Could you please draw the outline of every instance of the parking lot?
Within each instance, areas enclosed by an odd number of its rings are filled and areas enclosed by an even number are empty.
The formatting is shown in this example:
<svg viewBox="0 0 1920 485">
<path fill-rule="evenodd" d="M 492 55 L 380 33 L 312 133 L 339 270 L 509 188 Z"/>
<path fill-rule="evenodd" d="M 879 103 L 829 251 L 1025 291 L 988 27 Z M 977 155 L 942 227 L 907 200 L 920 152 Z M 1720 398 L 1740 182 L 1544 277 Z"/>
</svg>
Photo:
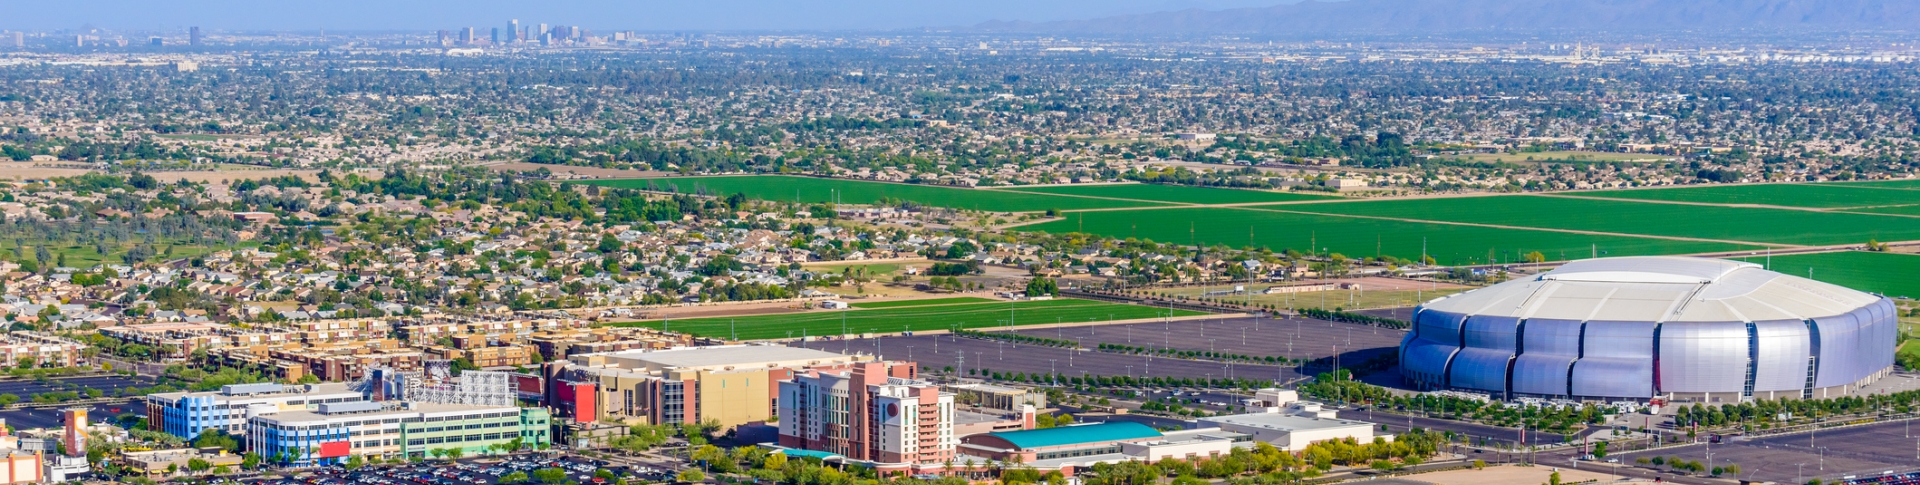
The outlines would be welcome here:
<svg viewBox="0 0 1920 485">
<path fill-rule="evenodd" d="M 651 482 L 670 480 L 676 471 L 650 466 L 628 466 L 580 457 L 539 454 L 520 454 L 503 457 L 467 459 L 456 462 L 438 461 L 370 466 L 350 471 L 340 467 L 323 467 L 297 477 L 262 480 L 251 483 L 260 485 L 498 485 L 503 477 L 518 472 L 531 476 L 538 470 L 558 469 L 566 473 L 566 479 L 583 485 L 612 483 L 598 471 L 605 470 L 613 477 L 634 477 Z"/>
<path fill-rule="evenodd" d="M 57 428 L 63 425 L 60 407 L 0 410 L 0 419 L 4 419 L 6 424 L 11 425 L 16 429 Z M 128 404 L 101 404 L 89 406 L 88 418 L 90 422 L 97 423 L 107 422 L 120 415 L 129 413 L 144 416 L 145 411 L 143 405 L 136 401 Z"/>
<path fill-rule="evenodd" d="M 1900 472 L 1912 471 L 1920 466 L 1920 427 L 1910 430 L 1905 422 L 1891 422 L 1820 431 L 1816 433 L 1799 433 L 1757 438 L 1733 437 L 1718 444 L 1704 444 L 1624 455 L 1621 462 L 1631 464 L 1634 458 L 1659 456 L 1680 458 L 1708 464 L 1707 452 L 1712 451 L 1712 466 L 1738 464 L 1741 468 L 1739 479 L 1785 483 L 1801 483 L 1814 478 L 1830 481 L 1852 475 L 1864 477 L 1889 471 Z"/>
<path fill-rule="evenodd" d="M 1169 322 L 1018 330 L 1020 334 L 1077 341 L 1084 347 L 1093 348 L 1102 343 L 1152 348 L 1168 348 L 1193 351 L 1210 351 L 1259 357 L 1273 356 L 1313 360 L 1327 358 L 1337 350 L 1343 363 L 1357 363 L 1381 354 L 1394 352 L 1405 332 L 1401 330 L 1304 318 L 1223 317 Z"/>
<path fill-rule="evenodd" d="M 914 335 L 863 339 L 804 342 L 797 345 L 820 350 L 877 354 L 890 359 L 912 360 L 935 370 L 952 365 L 962 375 L 975 368 L 1004 373 L 1056 373 L 1066 375 L 1208 378 L 1228 377 L 1286 382 L 1302 377 L 1292 366 L 1233 364 L 1016 344 L 1008 342 L 961 338 L 950 335 Z M 1241 317 L 1183 321 L 1016 330 L 1022 335 L 1078 341 L 1085 350 L 1106 343 L 1144 347 L 1220 352 L 1254 356 L 1289 356 L 1321 360 L 1320 365 L 1338 348 L 1342 364 L 1362 362 L 1375 356 L 1393 352 L 1404 332 L 1385 328 L 1308 319 Z"/>
<path fill-rule="evenodd" d="M 20 397 L 22 401 L 29 401 L 33 395 L 51 392 L 84 392 L 88 389 L 100 389 L 105 396 L 120 396 L 120 389 L 132 387 L 149 387 L 155 384 L 153 377 L 139 376 L 102 375 L 96 376 L 49 378 L 44 380 L 28 379 L 16 379 L 0 380 L 0 394 L 12 394 Z"/>
</svg>

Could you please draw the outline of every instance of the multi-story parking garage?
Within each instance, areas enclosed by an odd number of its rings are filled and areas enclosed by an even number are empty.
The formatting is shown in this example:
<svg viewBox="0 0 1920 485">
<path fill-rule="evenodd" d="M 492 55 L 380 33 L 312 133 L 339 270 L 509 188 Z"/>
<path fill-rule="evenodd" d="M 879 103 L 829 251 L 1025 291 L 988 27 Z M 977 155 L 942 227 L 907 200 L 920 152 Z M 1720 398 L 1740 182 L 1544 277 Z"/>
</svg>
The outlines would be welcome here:
<svg viewBox="0 0 1920 485">
<path fill-rule="evenodd" d="M 1898 324 L 1895 305 L 1886 298 L 1804 278 L 1775 273 L 1753 264 L 1713 259 L 1674 257 L 1630 257 L 1576 261 L 1542 274 L 1427 302 L 1416 311 L 1414 329 L 1402 342 L 1400 350 L 1403 377 L 1420 388 L 1483 391 L 1497 398 L 1537 397 L 1606 400 L 1663 398 L 1712 402 L 1736 402 L 1744 399 L 1813 398 L 1841 396 L 1888 373 L 1893 365 Z"/>
</svg>

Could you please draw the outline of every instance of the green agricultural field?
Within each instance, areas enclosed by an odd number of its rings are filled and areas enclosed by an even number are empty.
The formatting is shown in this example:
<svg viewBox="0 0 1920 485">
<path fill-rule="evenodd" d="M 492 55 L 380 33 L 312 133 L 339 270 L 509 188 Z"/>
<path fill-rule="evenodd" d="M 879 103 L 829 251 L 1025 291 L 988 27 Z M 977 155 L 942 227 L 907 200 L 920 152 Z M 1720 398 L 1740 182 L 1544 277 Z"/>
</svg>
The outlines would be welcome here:
<svg viewBox="0 0 1920 485">
<path fill-rule="evenodd" d="M 1814 208 L 1833 208 L 1920 204 L 1920 191 L 1879 188 L 1856 184 L 1751 184 L 1747 185 L 1711 185 L 1694 187 L 1603 191 L 1569 193 L 1568 195 L 1644 200 L 1689 202 L 1719 204 L 1750 204 Z"/>
<path fill-rule="evenodd" d="M 1899 180 L 1891 180 L 1860 182 L 1840 182 L 1843 184 L 1907 190 L 1920 190 L 1920 179 L 1903 179 Z"/>
<path fill-rule="evenodd" d="M 1920 239 L 1920 221 L 1902 217 L 1780 209 L 1721 207 L 1539 196 L 1494 196 L 1476 197 L 1413 199 L 1290 205 L 1281 207 L 1286 210 L 1332 214 L 1378 216 L 1433 221 L 1480 223 L 1523 227 L 1594 231 L 1627 234 L 1699 238 L 1760 243 L 1823 245 L 1864 243 L 1869 240 L 1899 241 Z"/>
<path fill-rule="evenodd" d="M 1853 212 L 1915 216 L 1920 216 L 1920 203 L 1913 205 L 1891 206 L 1854 209 L 1848 209 L 1847 212 Z"/>
<path fill-rule="evenodd" d="M 1070 210 L 1077 209 L 1141 207 L 1164 204 L 1078 197 L 1072 197 L 921 185 L 774 175 L 748 175 L 742 176 L 687 177 L 605 180 L 580 182 L 613 187 L 662 190 L 723 196 L 738 193 L 762 200 L 814 203 L 830 202 L 837 193 L 840 202 L 851 204 L 876 204 L 886 200 L 906 200 L 930 206 L 999 212 L 1028 212 L 1052 209 Z"/>
<path fill-rule="evenodd" d="M 1904 254 L 1869 252 L 1836 252 L 1826 253 L 1772 256 L 1770 266 L 1773 271 L 1808 278 L 1810 268 L 1812 279 L 1893 297 L 1910 298 L 1920 297 L 1920 280 L 1913 276 L 1920 273 L 1920 256 Z M 1733 259 L 1762 264 L 1769 264 L 1766 256 L 1753 256 Z"/>
<path fill-rule="evenodd" d="M 1312 200 L 1333 200 L 1339 198 L 1332 196 L 1256 190 L 1153 184 L 1116 184 L 1112 185 L 1083 185 L 1016 187 L 1001 190 L 1034 193 L 1057 194 L 1197 204 L 1224 204 L 1301 201 Z"/>
<path fill-rule="evenodd" d="M 619 326 L 643 326 L 712 337 L 751 340 L 877 332 L 944 330 L 952 327 L 975 328 L 1006 326 L 1010 315 L 1016 325 L 1052 324 L 1061 321 L 1078 322 L 1167 317 L 1169 309 L 1072 299 L 1057 300 L 922 306 L 866 310 L 822 311 L 791 314 L 746 316 L 734 318 L 715 317 L 680 320 L 628 322 L 612 325 Z M 1201 315 L 1197 312 L 1172 310 L 1172 316 Z"/>
<path fill-rule="evenodd" d="M 1735 250 L 1749 246 L 1728 244 L 1425 223 L 1280 212 L 1248 208 L 1180 208 L 1143 211 L 1103 211 L 1071 213 L 1063 220 L 1021 227 L 1024 231 L 1071 233 L 1084 224 L 1085 232 L 1121 238 L 1133 237 L 1168 243 L 1266 247 L 1276 250 L 1292 249 L 1305 252 L 1314 245 L 1354 258 L 1383 254 L 1412 260 L 1421 255 L 1423 237 L 1427 242 L 1427 253 L 1444 265 L 1486 263 L 1491 250 L 1499 261 L 1515 261 L 1519 254 L 1538 250 L 1552 260 L 1585 258 L 1595 249 L 1613 256 L 1690 253 Z M 1352 203 L 1283 205 L 1287 209 Z"/>
<path fill-rule="evenodd" d="M 855 303 L 850 304 L 855 308 L 868 309 L 891 308 L 925 306 L 982 303 L 989 303 L 999 301 L 994 299 L 971 297 L 954 297 L 948 298 L 873 302 Z"/>
</svg>

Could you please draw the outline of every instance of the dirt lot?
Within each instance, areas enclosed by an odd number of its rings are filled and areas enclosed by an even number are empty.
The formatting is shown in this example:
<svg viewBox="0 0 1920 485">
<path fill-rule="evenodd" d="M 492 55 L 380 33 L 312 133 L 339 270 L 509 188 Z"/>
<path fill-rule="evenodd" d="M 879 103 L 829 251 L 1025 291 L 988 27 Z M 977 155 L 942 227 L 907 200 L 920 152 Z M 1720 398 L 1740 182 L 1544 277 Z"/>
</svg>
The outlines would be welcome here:
<svg viewBox="0 0 1920 485">
<path fill-rule="evenodd" d="M 1611 478 L 1607 473 L 1548 466 L 1541 466 L 1491 466 L 1481 470 L 1455 470 L 1424 474 L 1413 475 L 1406 478 L 1438 485 L 1535 485 L 1548 483 L 1550 475 L 1557 470 L 1561 475 L 1562 483 L 1574 483 L 1592 480 L 1606 482 Z"/>
</svg>

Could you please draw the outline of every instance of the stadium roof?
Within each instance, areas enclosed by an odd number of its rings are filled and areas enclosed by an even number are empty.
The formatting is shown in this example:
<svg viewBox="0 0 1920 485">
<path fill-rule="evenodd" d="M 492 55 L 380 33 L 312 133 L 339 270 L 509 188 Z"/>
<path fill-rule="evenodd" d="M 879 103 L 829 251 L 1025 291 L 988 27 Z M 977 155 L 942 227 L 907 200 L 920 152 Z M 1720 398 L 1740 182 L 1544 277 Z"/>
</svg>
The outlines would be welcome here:
<svg viewBox="0 0 1920 485">
<path fill-rule="evenodd" d="M 1879 300 L 1877 296 L 1831 284 L 1770 271 L 1754 264 L 1714 259 L 1683 257 L 1623 257 L 1574 261 L 1550 272 L 1434 300 L 1423 305 L 1425 309 L 1482 316 L 1583 321 L 1715 322 L 1798 320 L 1843 314 Z"/>
<path fill-rule="evenodd" d="M 1163 436 L 1159 431 L 1142 424 L 1131 422 L 1108 422 L 1106 423 L 1066 426 L 1042 429 L 1000 432 L 994 432 L 989 435 L 1002 439 L 1019 448 L 1023 449 L 1150 438 L 1159 438 Z"/>
</svg>

